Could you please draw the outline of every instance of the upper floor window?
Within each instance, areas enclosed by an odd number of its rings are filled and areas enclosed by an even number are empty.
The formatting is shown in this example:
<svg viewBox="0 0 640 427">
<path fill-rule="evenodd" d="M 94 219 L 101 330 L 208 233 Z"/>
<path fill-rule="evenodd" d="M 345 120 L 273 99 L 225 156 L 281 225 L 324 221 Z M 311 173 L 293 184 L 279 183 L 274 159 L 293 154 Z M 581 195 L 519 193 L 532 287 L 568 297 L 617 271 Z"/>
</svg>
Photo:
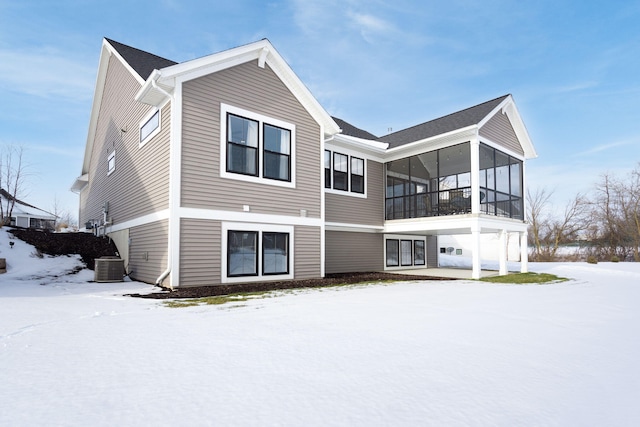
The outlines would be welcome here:
<svg viewBox="0 0 640 427">
<path fill-rule="evenodd" d="M 294 187 L 294 167 L 295 125 L 222 104 L 221 112 L 224 122 L 221 133 L 223 160 L 221 164 L 221 175 L 224 177 L 291 187 Z"/>
<path fill-rule="evenodd" d="M 107 175 L 109 175 L 115 171 L 115 151 L 112 151 L 109 155 L 107 159 Z"/>
<path fill-rule="evenodd" d="M 365 194 L 365 163 L 364 159 L 337 152 L 332 152 L 329 150 L 325 150 L 324 163 L 325 179 L 324 188 L 362 194 Z"/>
<path fill-rule="evenodd" d="M 146 117 L 140 124 L 139 135 L 139 142 L 141 146 L 148 141 L 160 131 L 160 110 L 158 109 L 151 113 L 151 115 Z"/>
</svg>

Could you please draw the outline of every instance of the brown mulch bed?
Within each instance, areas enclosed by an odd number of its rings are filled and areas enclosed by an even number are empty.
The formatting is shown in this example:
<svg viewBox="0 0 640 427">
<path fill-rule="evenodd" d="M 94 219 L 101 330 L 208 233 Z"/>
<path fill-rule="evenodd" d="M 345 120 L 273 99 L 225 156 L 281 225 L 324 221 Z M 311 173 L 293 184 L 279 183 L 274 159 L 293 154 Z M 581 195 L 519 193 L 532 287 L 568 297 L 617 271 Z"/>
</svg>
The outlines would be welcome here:
<svg viewBox="0 0 640 427">
<path fill-rule="evenodd" d="M 275 290 L 328 287 L 337 285 L 386 281 L 412 281 L 435 280 L 455 280 L 455 279 L 430 276 L 420 276 L 372 272 L 370 273 L 351 273 L 329 274 L 324 278 L 271 282 L 262 282 L 238 284 L 179 288 L 172 291 L 164 290 L 156 293 L 144 294 L 132 294 L 126 295 L 135 297 L 157 299 L 194 298 L 256 292 L 263 292 Z"/>
</svg>

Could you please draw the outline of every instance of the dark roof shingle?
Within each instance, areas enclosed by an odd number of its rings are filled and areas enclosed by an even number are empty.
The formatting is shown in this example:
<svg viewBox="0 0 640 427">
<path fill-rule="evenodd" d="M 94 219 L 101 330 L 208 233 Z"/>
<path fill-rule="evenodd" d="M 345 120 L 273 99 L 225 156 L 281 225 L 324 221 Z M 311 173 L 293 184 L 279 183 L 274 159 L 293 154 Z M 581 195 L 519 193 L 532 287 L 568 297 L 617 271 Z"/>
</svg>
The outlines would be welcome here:
<svg viewBox="0 0 640 427">
<path fill-rule="evenodd" d="M 378 141 L 389 143 L 389 148 L 393 148 L 431 137 L 460 129 L 477 124 L 481 121 L 496 107 L 510 95 L 505 95 L 500 97 L 466 109 L 399 131 L 378 138 Z"/>
<path fill-rule="evenodd" d="M 115 41 L 108 38 L 104 38 L 141 77 L 145 80 L 150 76 L 154 69 L 161 69 L 178 63 L 141 50 Z"/>
<path fill-rule="evenodd" d="M 332 117 L 335 122 L 342 130 L 342 134 L 345 135 L 359 138 L 364 139 L 374 140 L 378 138 L 378 137 L 365 130 L 358 128 L 343 120 L 336 117 Z"/>
</svg>

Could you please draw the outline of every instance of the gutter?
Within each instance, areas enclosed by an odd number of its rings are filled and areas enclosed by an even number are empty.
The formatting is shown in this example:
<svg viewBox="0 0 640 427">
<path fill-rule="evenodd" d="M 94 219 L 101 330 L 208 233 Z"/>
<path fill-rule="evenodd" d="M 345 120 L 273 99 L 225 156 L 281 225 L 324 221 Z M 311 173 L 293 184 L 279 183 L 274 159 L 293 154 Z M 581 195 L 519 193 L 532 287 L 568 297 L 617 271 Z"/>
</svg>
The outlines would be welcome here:
<svg viewBox="0 0 640 427">
<path fill-rule="evenodd" d="M 167 267 L 155 281 L 155 285 L 162 287 L 162 282 L 168 277 L 171 272 L 172 261 L 171 256 L 171 231 L 169 226 L 168 235 L 168 244 L 167 263 Z M 161 74 L 159 70 L 154 70 L 151 75 L 150 80 L 152 87 L 166 96 L 172 101 L 172 107 L 173 105 L 173 97 L 165 90 L 158 86 L 157 81 L 160 78 Z M 170 195 L 169 202 L 170 203 L 169 216 L 172 213 L 171 204 L 172 199 Z M 172 285 L 170 283 L 169 288 L 170 290 L 174 290 Z M 172 126 L 174 125 L 172 122 Z"/>
</svg>

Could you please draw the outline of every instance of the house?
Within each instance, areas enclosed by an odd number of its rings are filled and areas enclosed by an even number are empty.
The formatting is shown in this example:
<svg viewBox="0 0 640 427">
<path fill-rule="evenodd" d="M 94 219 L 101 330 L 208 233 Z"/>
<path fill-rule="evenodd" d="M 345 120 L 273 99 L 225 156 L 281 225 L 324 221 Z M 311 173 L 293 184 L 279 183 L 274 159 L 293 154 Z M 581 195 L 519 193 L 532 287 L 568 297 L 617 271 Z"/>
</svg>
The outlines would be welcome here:
<svg viewBox="0 0 640 427">
<path fill-rule="evenodd" d="M 46 230 L 53 230 L 55 227 L 56 215 L 43 210 L 14 197 L 4 189 L 0 189 L 0 202 L 3 207 L 4 213 L 7 214 L 6 208 L 13 202 L 13 207 L 8 225 L 13 226 Z"/>
<path fill-rule="evenodd" d="M 500 235 L 501 273 L 506 273 L 506 235 L 517 235 L 521 242 L 522 271 L 526 271 L 526 225 L 524 217 L 525 160 L 537 156 L 511 95 L 501 97 L 439 119 L 379 137 L 328 114 L 267 39 L 179 64 L 105 38 L 102 47 L 82 169 L 72 188 L 80 198 L 79 220 L 114 240 L 130 274 L 135 279 L 170 287 L 224 284 L 238 282 L 315 278 L 338 272 L 394 270 L 438 266 L 438 235 L 470 234 L 473 242 L 473 277 L 480 277 L 480 234 Z"/>
</svg>

